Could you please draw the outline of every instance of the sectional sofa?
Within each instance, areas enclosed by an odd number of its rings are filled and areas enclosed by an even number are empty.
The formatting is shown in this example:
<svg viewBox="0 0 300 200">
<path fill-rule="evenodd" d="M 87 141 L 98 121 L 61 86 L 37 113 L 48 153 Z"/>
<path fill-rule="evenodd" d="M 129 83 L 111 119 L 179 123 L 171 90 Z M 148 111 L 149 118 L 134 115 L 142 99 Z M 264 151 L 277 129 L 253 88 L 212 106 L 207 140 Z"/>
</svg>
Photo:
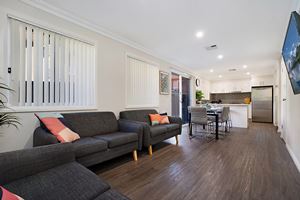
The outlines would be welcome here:
<svg viewBox="0 0 300 200">
<path fill-rule="evenodd" d="M 117 120 L 113 112 L 83 112 L 81 113 L 72 113 L 62 114 L 64 118 L 60 119 L 66 126 L 80 135 L 80 139 L 72 143 L 77 161 L 83 165 L 88 167 L 125 154 L 132 152 L 134 160 L 137 160 L 137 150 L 142 148 L 143 127 L 135 123 L 130 122 L 126 122 L 122 120 Z M 53 135 L 41 124 L 34 132 L 33 142 L 35 147 L 39 146 L 59 143 L 55 136 Z"/>
<path fill-rule="evenodd" d="M 110 200 L 128 200 L 128 198 L 110 187 L 109 185 L 95 174 L 77 162 L 75 161 L 74 146 L 71 144 L 55 144 L 46 146 L 22 150 L 4 153 L 0 153 L 0 185 L 11 192 L 27 200 Z"/>
<path fill-rule="evenodd" d="M 120 112 L 120 119 L 125 121 L 128 123 L 135 123 L 140 125 L 143 126 L 143 146 L 148 148 L 148 151 L 151 156 L 152 154 L 152 145 L 156 144 L 164 140 L 174 137 L 176 138 L 176 142 L 178 145 L 178 135 L 180 135 L 182 131 L 182 122 L 181 118 L 177 117 L 173 117 L 169 116 L 168 119 L 169 117 L 170 124 L 164 124 L 152 126 L 149 118 L 149 114 L 158 114 L 157 110 L 151 109 L 148 109 L 144 110 L 138 110 L 124 111 Z"/>
</svg>

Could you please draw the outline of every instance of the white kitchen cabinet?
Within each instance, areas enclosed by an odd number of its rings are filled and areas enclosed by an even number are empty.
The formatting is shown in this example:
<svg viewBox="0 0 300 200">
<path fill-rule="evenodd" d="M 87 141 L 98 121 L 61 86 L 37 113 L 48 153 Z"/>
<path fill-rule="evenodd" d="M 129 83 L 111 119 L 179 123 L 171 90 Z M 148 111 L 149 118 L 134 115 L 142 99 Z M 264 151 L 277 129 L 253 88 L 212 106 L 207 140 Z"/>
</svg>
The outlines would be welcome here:
<svg viewBox="0 0 300 200">
<path fill-rule="evenodd" d="M 250 92 L 251 90 L 250 80 L 230 80 L 226 81 L 216 81 L 211 83 L 211 92 L 214 93 L 224 93 L 241 92 Z"/>
</svg>

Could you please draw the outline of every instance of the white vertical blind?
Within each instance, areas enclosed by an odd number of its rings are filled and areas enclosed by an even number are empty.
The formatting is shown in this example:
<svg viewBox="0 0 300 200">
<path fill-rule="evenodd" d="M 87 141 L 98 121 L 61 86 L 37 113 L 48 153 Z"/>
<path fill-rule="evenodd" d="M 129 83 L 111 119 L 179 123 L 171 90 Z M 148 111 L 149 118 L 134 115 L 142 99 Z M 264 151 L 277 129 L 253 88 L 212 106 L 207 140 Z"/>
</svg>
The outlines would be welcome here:
<svg viewBox="0 0 300 200">
<path fill-rule="evenodd" d="M 13 28 L 15 27 L 18 32 L 19 30 L 19 38 L 20 44 L 19 48 L 20 56 L 20 60 L 19 66 L 23 66 L 22 67 L 14 66 L 13 65 L 12 70 L 14 69 L 19 69 L 19 88 L 16 89 L 19 89 L 19 104 L 20 106 L 24 106 L 25 104 L 25 49 L 26 51 L 25 44 L 25 33 L 26 35 L 25 26 L 22 24 L 19 25 L 21 26 L 15 25 L 11 30 L 13 34 L 14 30 Z M 13 61 L 14 60 L 18 60 L 17 54 L 14 54 L 14 52 L 12 52 L 11 57 L 14 57 Z M 11 36 L 11 40 L 14 40 L 13 36 L 12 38 Z M 15 34 L 13 35 L 17 37 L 17 34 Z M 10 100 L 12 99 L 11 97 Z M 17 49 L 16 51 L 18 51 Z M 17 70 L 13 70 L 15 71 Z"/>
<path fill-rule="evenodd" d="M 36 77 L 36 81 L 41 84 L 35 84 L 35 85 L 38 89 L 38 91 L 36 91 L 35 106 L 42 106 L 43 104 L 43 91 L 44 93 L 43 86 L 43 80 L 44 82 L 43 75 L 43 69 L 44 61 L 43 63 L 44 53 L 43 55 L 44 51 L 44 35 L 43 31 L 39 30 L 37 35 L 38 39 L 38 43 L 37 47 L 38 51 L 38 61 L 37 65 L 41 67 L 38 67 L 37 79 Z"/>
<path fill-rule="evenodd" d="M 126 103 L 127 108 L 151 107 L 157 107 L 159 104 L 159 70 L 157 66 L 148 62 L 140 60 L 130 56 L 127 57 L 126 81 Z"/>
<path fill-rule="evenodd" d="M 11 72 L 8 85 L 17 92 L 14 94 L 10 95 L 9 102 L 11 106 L 24 106 L 28 107 L 39 106 L 94 106 L 94 92 L 95 82 L 94 77 L 95 71 L 94 62 L 95 58 L 94 53 L 94 46 L 69 37 L 16 20 L 10 18 L 11 58 Z"/>
<path fill-rule="evenodd" d="M 37 30 L 33 38 L 33 66 L 38 66 L 39 64 L 39 30 Z M 33 68 L 33 91 L 34 91 L 33 98 L 34 96 L 33 103 L 34 105 L 38 104 L 39 89 L 37 84 L 34 84 L 35 83 L 39 82 L 39 76 L 38 78 L 39 72 L 39 68 Z"/>
<path fill-rule="evenodd" d="M 27 106 L 31 106 L 32 102 L 32 64 L 32 48 L 33 44 L 32 40 L 32 36 L 33 30 L 31 27 L 32 26 L 26 26 L 25 31 L 26 29 L 26 52 L 25 61 L 26 59 L 25 68 L 25 77 L 26 75 L 25 82 L 26 87 L 25 90 L 25 94 L 26 92 L 25 98 L 25 102 Z"/>
</svg>

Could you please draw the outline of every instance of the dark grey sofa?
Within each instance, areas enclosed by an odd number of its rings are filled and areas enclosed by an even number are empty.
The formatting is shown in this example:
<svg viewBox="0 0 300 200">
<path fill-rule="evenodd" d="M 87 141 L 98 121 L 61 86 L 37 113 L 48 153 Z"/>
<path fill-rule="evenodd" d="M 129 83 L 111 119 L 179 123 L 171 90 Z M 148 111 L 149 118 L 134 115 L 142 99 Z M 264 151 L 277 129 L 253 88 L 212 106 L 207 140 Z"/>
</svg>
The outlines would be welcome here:
<svg viewBox="0 0 300 200">
<path fill-rule="evenodd" d="M 56 144 L 46 146 L 22 150 L 4 153 L 0 153 L 0 185 L 12 192 L 27 200 L 89 200 L 93 199 L 98 200 L 110 199 L 127 200 L 128 198 L 116 191 L 110 188 L 110 186 L 95 174 L 77 162 L 75 160 L 75 155 L 73 149 L 73 145 L 69 144 Z"/>
<path fill-rule="evenodd" d="M 178 135 L 180 135 L 182 131 L 182 122 L 181 118 L 177 117 L 173 117 L 169 116 L 169 118 L 170 124 L 167 124 L 151 126 L 151 124 L 149 114 L 158 114 L 157 110 L 151 109 L 147 109 L 149 110 L 138 110 L 124 111 L 120 112 L 120 120 L 125 122 L 129 122 L 139 124 L 143 126 L 143 146 L 148 148 L 148 151 L 151 156 L 152 154 L 152 145 L 156 144 L 162 141 L 170 138 L 175 136 L 176 138 L 176 142 L 178 145 Z"/>
<path fill-rule="evenodd" d="M 116 157 L 132 152 L 135 160 L 137 159 L 137 154 L 136 150 L 142 147 L 142 135 L 143 130 L 142 126 L 130 122 L 118 121 L 113 112 L 84 112 L 80 113 L 73 113 L 61 114 L 65 117 L 61 121 L 69 128 L 80 135 L 80 139 L 72 143 L 74 147 L 77 161 L 85 166 L 91 166 Z M 34 136 L 33 140 L 34 146 L 38 146 L 58 143 L 58 140 L 44 127 L 38 127 L 34 132 Z"/>
</svg>

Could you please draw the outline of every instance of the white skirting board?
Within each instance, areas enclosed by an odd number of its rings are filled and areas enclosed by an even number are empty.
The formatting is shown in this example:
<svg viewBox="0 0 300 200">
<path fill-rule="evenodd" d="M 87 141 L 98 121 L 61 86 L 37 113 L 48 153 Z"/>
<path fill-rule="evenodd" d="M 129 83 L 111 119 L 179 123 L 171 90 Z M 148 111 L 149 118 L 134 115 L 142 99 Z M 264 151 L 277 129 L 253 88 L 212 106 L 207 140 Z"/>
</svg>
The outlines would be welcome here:
<svg viewBox="0 0 300 200">
<path fill-rule="evenodd" d="M 293 152 L 291 148 L 290 148 L 288 144 L 286 144 L 286 147 L 289 153 L 292 158 L 292 159 L 294 162 L 299 172 L 300 172 L 300 163 L 296 156 Z"/>
</svg>

